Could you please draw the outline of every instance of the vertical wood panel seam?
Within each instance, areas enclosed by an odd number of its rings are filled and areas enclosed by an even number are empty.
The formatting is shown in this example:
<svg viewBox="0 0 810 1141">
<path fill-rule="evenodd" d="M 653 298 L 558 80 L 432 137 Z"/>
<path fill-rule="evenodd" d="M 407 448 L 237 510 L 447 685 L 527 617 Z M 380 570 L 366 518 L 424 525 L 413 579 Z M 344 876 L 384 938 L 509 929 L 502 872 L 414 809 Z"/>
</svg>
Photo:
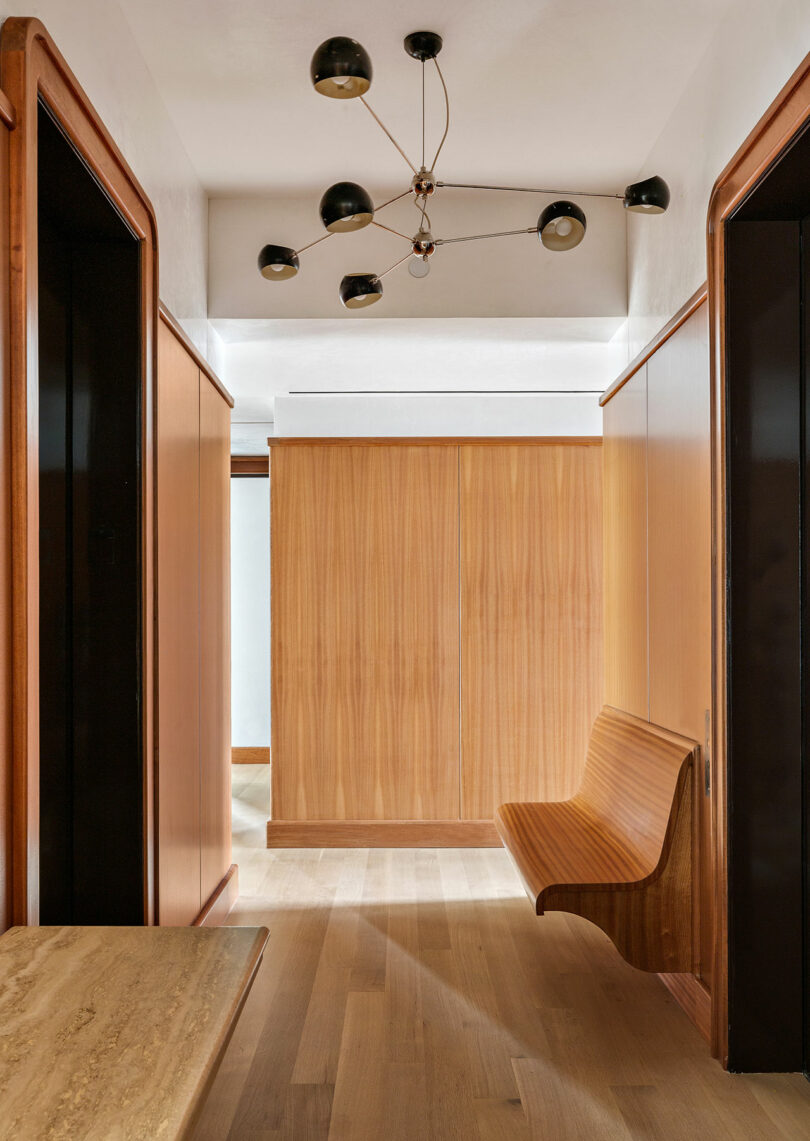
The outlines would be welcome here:
<svg viewBox="0 0 810 1141">
<path fill-rule="evenodd" d="M 651 609 L 650 600 L 651 594 L 650 571 L 650 491 L 649 468 L 650 439 L 649 430 L 649 366 L 645 362 L 644 369 L 645 426 L 645 550 L 646 560 L 646 693 L 647 721 L 651 721 Z"/>
<path fill-rule="evenodd" d="M 461 447 L 457 445 L 457 557 L 458 561 L 457 574 L 458 592 L 457 597 L 458 639 L 458 713 L 457 717 L 458 731 L 458 810 L 459 820 L 464 819 L 463 798 L 463 746 L 462 727 L 463 705 L 463 672 L 462 649 L 462 526 L 461 503 L 461 470 L 460 465 Z"/>
<path fill-rule="evenodd" d="M 202 373 L 198 364 L 197 405 L 197 494 L 198 508 L 197 531 L 197 566 L 198 588 L 197 626 L 198 630 L 197 647 L 197 715 L 198 725 L 197 748 L 198 788 L 198 817 L 200 841 L 198 851 L 198 864 L 200 907 L 203 907 L 203 839 L 202 832 L 203 806 L 202 735 L 203 730 L 202 719 L 202 638 L 201 634 L 202 618 L 202 592 L 203 586 L 202 563 L 203 552 L 202 547 L 202 431 L 203 426 L 202 413 Z"/>
</svg>

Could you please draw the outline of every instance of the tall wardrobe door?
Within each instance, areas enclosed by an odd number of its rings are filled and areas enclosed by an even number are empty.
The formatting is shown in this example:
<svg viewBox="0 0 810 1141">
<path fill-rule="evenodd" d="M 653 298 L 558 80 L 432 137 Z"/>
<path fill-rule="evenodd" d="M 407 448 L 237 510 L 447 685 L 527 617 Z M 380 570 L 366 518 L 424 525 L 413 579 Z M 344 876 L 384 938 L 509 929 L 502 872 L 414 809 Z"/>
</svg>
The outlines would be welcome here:
<svg viewBox="0 0 810 1141">
<path fill-rule="evenodd" d="M 580 781 L 591 726 L 600 708 L 602 696 L 602 558 L 601 447 L 576 445 L 460 447 L 461 562 L 461 620 L 462 818 L 490 819 L 501 802 L 565 799 L 574 793 Z"/>
<path fill-rule="evenodd" d="M 272 716 L 273 820 L 415 820 L 458 819 L 458 599 L 457 448 L 445 446 L 296 446 L 271 448 Z"/>
<path fill-rule="evenodd" d="M 200 696 L 201 868 L 203 904 L 210 896 L 230 867 L 230 640 L 229 553 L 230 407 L 204 375 L 200 374 Z"/>
<path fill-rule="evenodd" d="M 200 852 L 199 685 L 199 368 L 164 323 L 159 321 L 158 412 L 158 642 L 159 666 L 158 837 L 158 914 L 161 925 L 185 925 L 192 922 L 201 909 Z"/>
</svg>

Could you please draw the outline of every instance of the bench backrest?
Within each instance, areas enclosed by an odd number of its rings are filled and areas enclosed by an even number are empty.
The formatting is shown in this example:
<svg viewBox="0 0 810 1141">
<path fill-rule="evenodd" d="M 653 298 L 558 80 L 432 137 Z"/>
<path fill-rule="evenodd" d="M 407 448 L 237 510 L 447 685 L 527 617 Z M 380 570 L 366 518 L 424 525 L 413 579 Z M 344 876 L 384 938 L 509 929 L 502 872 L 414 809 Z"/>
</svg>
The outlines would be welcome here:
<svg viewBox="0 0 810 1141">
<path fill-rule="evenodd" d="M 641 855 L 655 865 L 660 859 L 667 835 L 669 822 L 686 787 L 691 762 L 696 762 L 699 750 L 694 742 L 606 706 L 596 719 L 590 737 L 582 783 L 575 799 L 584 801 L 615 830 L 626 836 Z"/>
</svg>

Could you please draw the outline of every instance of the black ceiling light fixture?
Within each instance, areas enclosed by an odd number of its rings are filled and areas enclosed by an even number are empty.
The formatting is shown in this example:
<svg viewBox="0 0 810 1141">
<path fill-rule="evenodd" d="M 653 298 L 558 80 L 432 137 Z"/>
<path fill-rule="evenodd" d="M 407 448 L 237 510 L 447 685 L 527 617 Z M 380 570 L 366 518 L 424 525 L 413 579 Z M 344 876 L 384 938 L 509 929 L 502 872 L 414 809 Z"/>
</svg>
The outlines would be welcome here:
<svg viewBox="0 0 810 1141">
<path fill-rule="evenodd" d="M 663 213 L 668 208 L 670 201 L 670 190 L 665 181 L 659 176 L 652 176 L 642 181 L 630 185 L 626 188 L 623 200 L 625 208 L 632 212 L 655 214 Z"/>
<path fill-rule="evenodd" d="M 372 222 L 374 215 L 374 207 L 370 196 L 366 190 L 357 183 L 345 181 L 336 183 L 327 189 L 321 199 L 319 207 L 320 216 L 324 226 L 330 233 L 341 233 L 350 232 L 363 228 Z"/>
<path fill-rule="evenodd" d="M 538 234 L 541 242 L 547 249 L 560 252 L 575 248 L 584 238 L 587 224 L 584 212 L 574 202 L 559 200 L 546 207 L 542 212 L 538 221 Z"/>
<path fill-rule="evenodd" d="M 405 53 L 421 64 L 421 162 L 418 168 L 364 98 L 372 82 L 372 66 L 367 52 L 354 38 L 334 37 L 319 45 L 311 62 L 311 82 L 318 93 L 335 99 L 358 99 L 397 150 L 413 173 L 407 189 L 375 207 L 369 193 L 356 182 L 344 181 L 330 186 L 321 197 L 319 212 L 326 233 L 296 250 L 278 245 L 265 245 L 259 256 L 259 269 L 266 280 L 284 281 L 298 274 L 300 254 L 335 234 L 353 232 L 371 224 L 408 242 L 408 252 L 382 273 L 351 273 L 344 275 L 339 287 L 339 298 L 347 309 L 362 309 L 379 301 L 383 293 L 381 278 L 407 261 L 410 274 L 417 279 L 428 275 L 432 256 L 438 248 L 456 243 L 535 233 L 544 247 L 553 252 L 567 252 L 577 247 L 585 237 L 587 226 L 586 214 L 578 204 L 558 195 L 570 194 L 577 198 L 593 197 L 620 200 L 629 212 L 653 214 L 665 212 L 671 199 L 668 185 L 657 175 L 627 186 L 624 193 L 570 192 L 544 188 L 446 182 L 436 178 L 435 169 L 450 128 L 450 108 L 448 92 L 437 57 L 443 46 L 442 37 L 433 31 L 415 31 L 404 38 Z M 471 190 L 536 194 L 556 199 L 543 209 L 535 227 L 434 239 L 427 204 L 433 202 L 436 191 L 445 187 Z M 426 136 L 425 65 L 432 60 L 444 95 L 444 130 L 432 160 L 427 163 Z M 412 236 L 378 222 L 376 215 L 384 208 L 409 196 L 419 212 L 418 228 Z"/>
<path fill-rule="evenodd" d="M 382 281 L 375 274 L 369 273 L 353 273 L 345 275 L 340 284 L 339 293 L 340 299 L 344 306 L 349 309 L 364 308 L 376 302 L 381 298 L 383 291 Z"/>
<path fill-rule="evenodd" d="M 283 281 L 295 276 L 298 272 L 300 264 L 296 251 L 288 247 L 269 244 L 263 247 L 258 258 L 258 267 L 263 277 L 272 281 Z"/>
<path fill-rule="evenodd" d="M 370 59 L 366 51 L 356 40 L 346 37 L 333 37 L 322 43 L 312 57 L 310 70 L 312 83 L 316 91 L 325 96 L 338 99 L 347 99 L 361 97 L 369 90 L 372 78 L 372 68 Z"/>
</svg>

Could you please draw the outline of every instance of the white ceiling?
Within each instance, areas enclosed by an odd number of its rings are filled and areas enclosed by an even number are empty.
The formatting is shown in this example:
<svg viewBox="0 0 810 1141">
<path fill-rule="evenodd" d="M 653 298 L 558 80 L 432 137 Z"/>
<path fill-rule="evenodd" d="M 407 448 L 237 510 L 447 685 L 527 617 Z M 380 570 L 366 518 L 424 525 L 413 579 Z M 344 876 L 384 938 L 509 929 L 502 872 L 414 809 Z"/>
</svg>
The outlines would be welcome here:
<svg viewBox="0 0 810 1141">
<path fill-rule="evenodd" d="M 404 53 L 401 40 L 409 32 L 427 27 L 445 37 L 440 60 L 451 95 L 452 126 L 438 169 L 446 181 L 523 182 L 572 189 L 620 190 L 638 172 L 722 17 L 735 0 L 467 0 L 353 3 L 317 0 L 119 0 L 203 185 L 213 194 L 245 194 L 327 186 L 344 177 L 398 187 L 409 170 L 359 102 L 326 99 L 313 92 L 308 65 L 315 46 L 334 34 L 356 37 L 370 53 L 375 73 L 368 100 L 414 158 L 420 140 L 420 65 Z M 442 124 L 438 87 L 429 67 L 429 136 L 436 144 Z"/>
<path fill-rule="evenodd" d="M 289 283 L 267 283 L 257 274 L 256 255 L 266 241 L 297 247 L 323 234 L 316 210 L 322 190 L 339 179 L 365 184 L 376 203 L 408 187 L 411 171 L 360 103 L 319 97 L 309 82 L 309 62 L 316 46 L 331 35 L 352 35 L 369 50 L 375 74 L 367 99 L 417 163 L 421 157 L 421 68 L 401 48 L 404 35 L 426 27 L 445 37 L 440 61 L 450 92 L 452 126 L 436 172 L 444 181 L 499 183 L 614 193 L 642 174 L 670 172 L 647 170 L 646 159 L 733 0 L 464 0 L 352 3 L 311 0 L 118 0 L 200 179 L 210 196 L 209 315 L 228 342 L 223 346 L 224 378 L 236 396 L 235 438 L 244 433 L 243 449 L 255 447 L 272 425 L 274 397 L 292 389 L 393 388 L 400 390 L 548 390 L 604 384 L 626 363 L 626 344 L 616 330 L 626 311 L 626 217 L 619 202 L 582 199 L 590 224 L 583 244 L 569 254 L 552 254 L 529 235 L 439 249 L 430 278 L 415 282 L 402 267 L 385 279 L 382 303 L 353 315 L 338 304 L 337 287 L 343 272 L 383 272 L 401 253 L 403 241 L 371 227 L 359 234 L 338 236 L 302 256 L 301 274 Z M 547 198 L 444 190 L 431 203 L 434 233 L 441 237 L 534 225 Z M 436 76 L 428 64 L 427 157 L 431 157 L 443 129 L 443 108 Z M 406 200 L 378 218 L 411 234 L 417 214 Z"/>
</svg>

